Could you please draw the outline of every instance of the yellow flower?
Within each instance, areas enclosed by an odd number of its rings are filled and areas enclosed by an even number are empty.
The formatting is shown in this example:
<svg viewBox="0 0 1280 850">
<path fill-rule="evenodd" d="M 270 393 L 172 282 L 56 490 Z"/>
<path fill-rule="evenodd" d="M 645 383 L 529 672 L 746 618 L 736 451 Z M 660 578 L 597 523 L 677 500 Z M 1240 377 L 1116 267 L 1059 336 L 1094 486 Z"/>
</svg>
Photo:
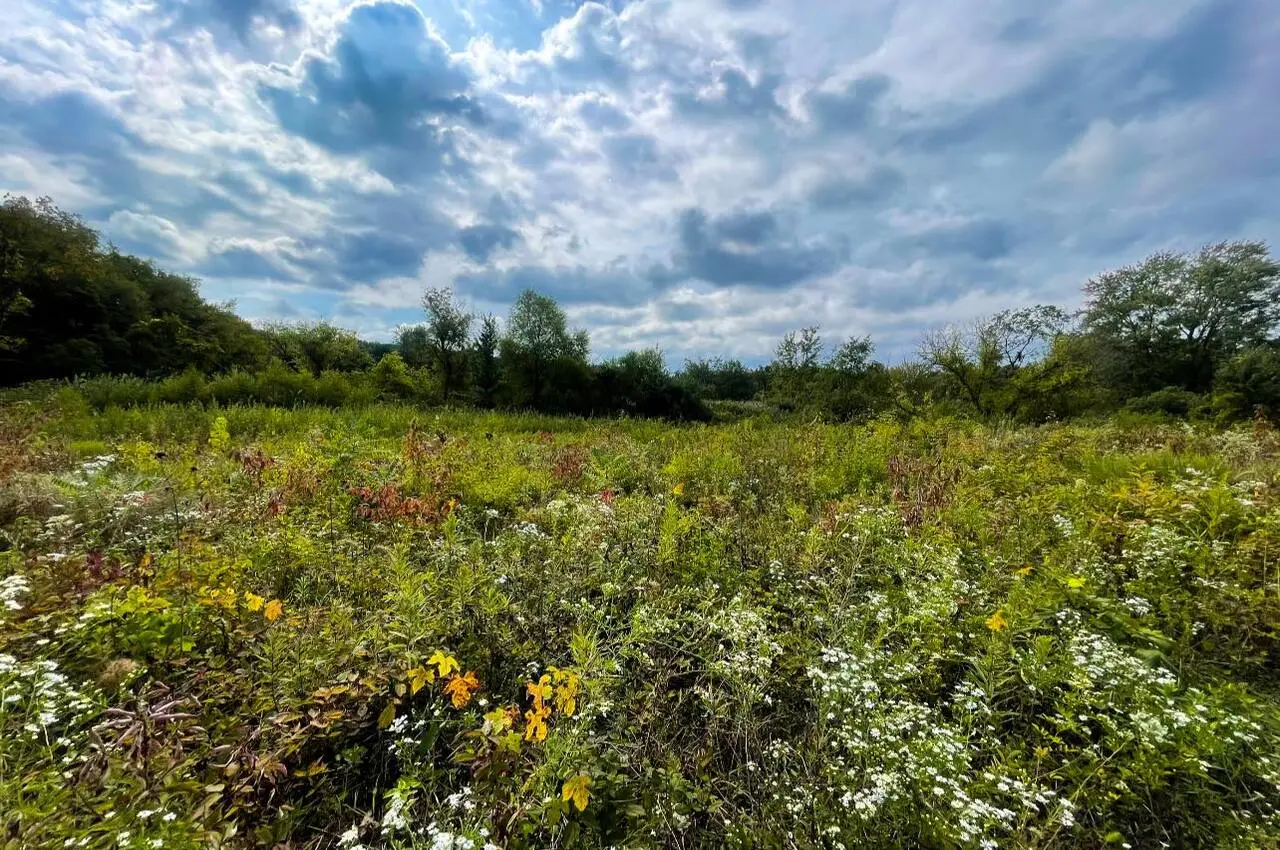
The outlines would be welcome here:
<svg viewBox="0 0 1280 850">
<path fill-rule="evenodd" d="M 427 664 L 436 666 L 439 675 L 442 679 L 447 676 L 452 672 L 460 670 L 459 664 L 454 657 L 445 654 L 440 651 L 436 651 L 428 661 Z"/>
<path fill-rule="evenodd" d="M 274 621 L 280 618 L 283 613 L 283 605 L 278 599 L 274 599 L 266 603 L 264 611 L 264 617 L 269 621 Z"/>
<path fill-rule="evenodd" d="M 998 632 L 1004 630 L 1007 626 L 1007 622 L 1003 614 L 1002 610 L 998 610 L 986 620 L 986 624 L 987 628 L 994 632 Z"/>
<path fill-rule="evenodd" d="M 593 781 L 586 774 L 580 774 L 564 782 L 562 790 L 562 801 L 568 801 L 572 800 L 573 804 L 580 812 L 587 807 L 590 795 L 588 790 Z"/>
<path fill-rule="evenodd" d="M 553 689 L 550 683 L 550 676 L 544 674 L 537 684 L 530 682 L 526 685 L 528 693 L 533 697 L 535 709 L 541 710 L 544 706 L 544 700 L 552 698 Z"/>
<path fill-rule="evenodd" d="M 543 707 L 525 711 L 526 727 L 524 734 L 524 741 L 546 741 L 548 731 L 546 720 L 550 713 L 550 709 Z"/>
<path fill-rule="evenodd" d="M 444 689 L 445 693 L 451 695 L 453 706 L 457 709 L 462 709 L 468 704 L 472 697 L 473 692 L 478 688 L 480 683 L 473 672 L 469 671 L 464 675 L 455 675 L 449 680 Z"/>
<path fill-rule="evenodd" d="M 263 597 L 248 591 L 246 591 L 244 595 L 245 604 L 249 611 L 256 612 L 264 607 L 265 601 Z"/>
<path fill-rule="evenodd" d="M 678 496 L 682 496 L 684 493 L 684 484 L 681 482 L 676 485 L 672 490 L 673 495 Z"/>
<path fill-rule="evenodd" d="M 1072 576 L 1067 579 L 1066 582 L 1067 588 L 1076 589 L 1082 588 L 1085 584 L 1085 579 L 1077 576 Z"/>
<path fill-rule="evenodd" d="M 435 677 L 434 671 L 429 668 L 419 667 L 410 669 L 406 673 L 406 677 L 409 683 L 411 695 L 416 695 L 425 685 L 434 681 Z"/>
</svg>

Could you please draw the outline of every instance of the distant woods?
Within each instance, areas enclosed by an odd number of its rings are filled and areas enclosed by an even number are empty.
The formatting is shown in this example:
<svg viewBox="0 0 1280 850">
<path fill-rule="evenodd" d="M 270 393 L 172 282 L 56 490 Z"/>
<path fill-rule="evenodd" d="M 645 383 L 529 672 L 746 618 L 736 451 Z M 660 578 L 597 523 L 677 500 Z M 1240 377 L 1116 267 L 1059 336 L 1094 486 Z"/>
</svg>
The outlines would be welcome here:
<svg viewBox="0 0 1280 850">
<path fill-rule="evenodd" d="M 1085 307 L 1074 314 L 1054 305 L 1012 309 L 976 321 L 925 333 L 913 361 L 890 366 L 875 360 L 873 340 L 861 336 L 826 338 L 816 326 L 785 334 L 769 364 L 753 368 L 725 358 L 691 361 L 670 375 L 659 350 L 638 351 L 592 364 L 587 331 L 571 328 L 563 310 L 551 297 L 529 290 L 520 294 L 506 317 L 474 314 L 441 287 L 424 292 L 422 322 L 401 328 L 394 343 L 372 343 L 326 323 L 253 327 L 224 306 L 206 303 L 196 281 L 115 249 L 79 219 L 46 200 L 9 197 L 0 206 L 0 384 L 14 385 L 34 380 L 80 378 L 81 389 L 99 404 L 181 401 L 343 405 L 386 400 L 564 412 L 709 419 L 708 401 L 727 409 L 779 411 L 839 420 L 885 415 L 949 414 L 1035 422 L 1111 411 L 1230 420 L 1257 415 L 1280 416 L 1280 267 L 1259 242 L 1221 243 L 1190 253 L 1163 252 L 1085 283 Z"/>
</svg>

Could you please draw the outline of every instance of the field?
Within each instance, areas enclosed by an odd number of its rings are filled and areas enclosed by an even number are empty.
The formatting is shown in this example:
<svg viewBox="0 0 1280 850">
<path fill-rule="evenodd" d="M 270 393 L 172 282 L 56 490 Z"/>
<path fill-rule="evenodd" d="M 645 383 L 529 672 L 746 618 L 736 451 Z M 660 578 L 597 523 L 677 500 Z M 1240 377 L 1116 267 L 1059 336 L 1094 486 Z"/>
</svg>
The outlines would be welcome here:
<svg viewBox="0 0 1280 850">
<path fill-rule="evenodd" d="M 1280 847 L 1280 436 L 1263 424 L 1219 431 L 1141 421 L 998 429 L 956 420 L 829 425 L 759 420 L 689 426 L 375 407 L 331 410 L 166 405 L 95 412 L 70 390 L 46 400 L 8 402 L 0 419 L 0 845 L 5 847 L 688 848 Z"/>
</svg>

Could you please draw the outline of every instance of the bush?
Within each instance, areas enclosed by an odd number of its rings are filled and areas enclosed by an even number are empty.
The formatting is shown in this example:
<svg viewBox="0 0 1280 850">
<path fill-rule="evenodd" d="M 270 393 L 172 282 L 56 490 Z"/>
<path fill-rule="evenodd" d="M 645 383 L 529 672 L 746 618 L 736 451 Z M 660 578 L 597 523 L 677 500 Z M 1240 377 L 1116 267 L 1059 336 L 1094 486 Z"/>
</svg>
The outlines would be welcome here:
<svg viewBox="0 0 1280 850">
<path fill-rule="evenodd" d="M 1261 410 L 1263 414 L 1274 418 L 1280 415 L 1280 350 L 1277 346 L 1254 347 L 1225 362 L 1215 377 L 1213 407 L 1225 419 L 1238 419 L 1253 416 L 1256 411 Z"/>
<path fill-rule="evenodd" d="M 1125 405 L 1126 409 L 1134 413 L 1161 414 L 1179 418 L 1187 418 L 1206 409 L 1208 401 L 1205 397 L 1190 391 L 1174 387 L 1169 387 L 1144 396 L 1132 399 Z"/>
</svg>

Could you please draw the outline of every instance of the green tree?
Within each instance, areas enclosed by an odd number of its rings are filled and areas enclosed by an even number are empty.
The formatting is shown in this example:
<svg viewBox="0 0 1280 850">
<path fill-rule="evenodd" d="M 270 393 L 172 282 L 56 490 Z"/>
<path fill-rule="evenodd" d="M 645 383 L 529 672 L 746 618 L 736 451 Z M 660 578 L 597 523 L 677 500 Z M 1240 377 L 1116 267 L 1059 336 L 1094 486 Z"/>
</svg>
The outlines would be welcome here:
<svg viewBox="0 0 1280 850">
<path fill-rule="evenodd" d="M 585 331 L 569 332 L 565 311 L 550 297 L 528 289 L 521 293 L 513 305 L 500 348 L 503 367 L 517 403 L 537 407 L 544 407 L 550 385 L 558 383 L 555 389 L 567 392 L 576 392 L 576 388 L 555 380 L 557 376 L 572 377 L 585 369 L 590 340 Z"/>
<path fill-rule="evenodd" d="M 427 329 L 424 325 L 403 326 L 397 330 L 397 350 L 407 365 L 416 368 L 428 368 L 432 362 L 431 346 Z"/>
<path fill-rule="evenodd" d="M 920 357 L 923 362 L 942 376 L 954 393 L 967 402 L 984 418 L 1016 412 L 1021 402 L 1037 387 L 1037 382 L 1047 379 L 1058 368 L 1044 359 L 1056 339 L 1066 331 L 1070 317 L 1058 307 L 1041 305 L 1017 310 L 1006 310 L 966 327 L 949 327 L 927 334 L 921 343 Z"/>
<path fill-rule="evenodd" d="M 496 406 L 500 380 L 500 366 L 498 354 L 501 338 L 497 319 L 491 315 L 486 315 L 481 320 L 481 326 L 475 342 L 473 355 L 474 359 L 473 369 L 476 393 L 476 403 L 482 407 L 490 408 Z"/>
<path fill-rule="evenodd" d="M 325 370 L 348 372 L 366 370 L 374 364 L 354 332 L 342 329 L 325 322 L 313 323 L 279 324 L 265 328 L 270 354 L 298 371 L 308 371 L 316 378 Z"/>
<path fill-rule="evenodd" d="M 1260 241 L 1211 244 L 1194 255 L 1168 252 L 1157 253 L 1139 264 L 1105 273 L 1087 282 L 1083 329 L 1097 339 L 1103 378 L 1132 396 L 1171 386 L 1201 392 L 1209 389 L 1218 366 L 1242 349 L 1263 344 L 1280 320 L 1280 266 L 1271 259 L 1266 245 Z"/>
<path fill-rule="evenodd" d="M 451 290 L 443 288 L 428 288 L 424 294 L 422 302 L 427 321 L 425 327 L 426 344 L 431 366 L 439 377 L 443 398 L 447 402 L 456 400 L 462 396 L 467 384 L 468 351 L 473 314 L 462 309 L 455 301 Z"/>
<path fill-rule="evenodd" d="M 785 334 L 775 350 L 775 360 L 769 365 L 766 399 L 784 410 L 796 410 L 811 406 L 815 399 L 822 355 L 824 346 L 818 326 L 812 326 Z"/>
</svg>

